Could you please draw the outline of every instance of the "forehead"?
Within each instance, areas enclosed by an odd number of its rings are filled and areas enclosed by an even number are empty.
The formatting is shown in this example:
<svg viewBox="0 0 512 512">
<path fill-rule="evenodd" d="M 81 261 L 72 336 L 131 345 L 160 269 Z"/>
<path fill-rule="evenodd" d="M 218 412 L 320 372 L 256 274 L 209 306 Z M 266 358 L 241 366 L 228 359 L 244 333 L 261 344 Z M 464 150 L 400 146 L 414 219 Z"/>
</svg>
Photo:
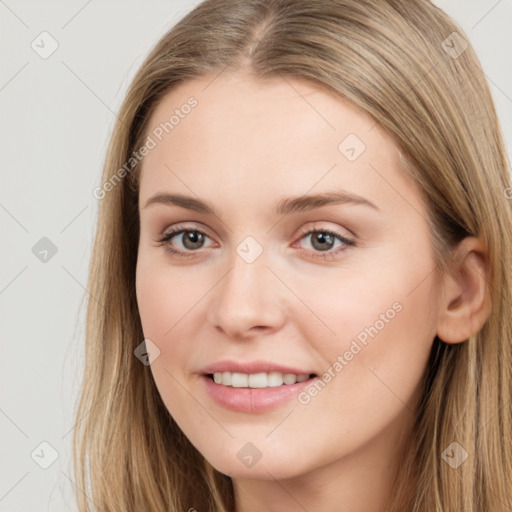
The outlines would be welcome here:
<svg viewBox="0 0 512 512">
<path fill-rule="evenodd" d="M 355 192 L 383 195 L 382 179 L 389 181 L 387 193 L 390 199 L 396 198 L 396 189 L 411 183 L 397 183 L 407 178 L 398 170 L 401 166 L 399 149 L 392 139 L 372 118 L 336 93 L 307 80 L 287 77 L 259 80 L 246 73 L 225 71 L 187 81 L 167 94 L 157 106 L 149 120 L 147 134 L 155 140 L 155 146 L 144 159 L 140 195 L 146 198 L 163 187 L 175 187 L 199 193 L 223 190 L 248 199 L 258 191 L 276 195 L 284 190 L 301 195 L 313 188 L 335 186 L 343 186 Z"/>
<path fill-rule="evenodd" d="M 246 127 L 258 131 L 258 135 L 263 136 L 270 133 L 274 136 L 277 127 L 286 129 L 279 138 L 280 142 L 298 135 L 333 135 L 349 127 L 360 135 L 374 128 L 376 124 L 368 115 L 334 92 L 313 82 L 301 78 L 283 77 L 274 77 L 261 80 L 246 72 L 230 72 L 224 71 L 219 74 L 207 75 L 184 82 L 165 96 L 157 106 L 149 121 L 149 129 L 151 130 L 170 120 L 173 113 L 180 114 L 180 109 L 190 110 L 185 106 L 192 98 L 197 104 L 190 113 L 190 117 L 201 118 L 201 122 L 193 127 L 198 133 L 205 129 L 212 128 L 225 130 L 231 128 L 235 134 L 243 135 Z M 171 134 L 176 141 L 183 129 L 177 129 L 184 117 L 180 116 L 180 121 L 174 119 Z"/>
</svg>

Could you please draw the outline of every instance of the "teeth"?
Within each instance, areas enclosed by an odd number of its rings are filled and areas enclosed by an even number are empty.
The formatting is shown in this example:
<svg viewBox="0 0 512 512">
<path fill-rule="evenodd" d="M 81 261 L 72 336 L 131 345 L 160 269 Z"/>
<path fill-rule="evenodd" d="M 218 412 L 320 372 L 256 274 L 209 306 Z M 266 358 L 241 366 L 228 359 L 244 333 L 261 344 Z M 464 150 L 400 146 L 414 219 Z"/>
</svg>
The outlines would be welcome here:
<svg viewBox="0 0 512 512">
<path fill-rule="evenodd" d="M 264 388 L 268 386 L 268 378 L 266 373 L 259 373 L 257 374 L 249 374 L 248 379 L 248 386 L 252 388 Z"/>
<path fill-rule="evenodd" d="M 275 387 L 283 385 L 283 374 L 279 372 L 272 372 L 268 374 L 267 375 L 267 386 L 271 387 Z"/>
<path fill-rule="evenodd" d="M 248 376 L 247 374 L 237 373 L 233 373 L 231 376 L 231 385 L 234 387 L 247 387 L 248 385 Z"/>
<path fill-rule="evenodd" d="M 309 378 L 309 374 L 303 374 L 299 375 L 291 374 L 284 374 L 280 372 L 275 372 L 251 374 L 224 372 L 217 372 L 213 374 L 214 383 L 221 384 L 227 386 L 246 388 L 256 388 L 277 387 L 283 385 L 290 385 L 299 382 L 303 382 Z"/>
<path fill-rule="evenodd" d="M 296 376 L 293 374 L 284 374 L 283 379 L 284 384 L 291 385 L 289 384 L 294 384 L 296 381 Z"/>
</svg>

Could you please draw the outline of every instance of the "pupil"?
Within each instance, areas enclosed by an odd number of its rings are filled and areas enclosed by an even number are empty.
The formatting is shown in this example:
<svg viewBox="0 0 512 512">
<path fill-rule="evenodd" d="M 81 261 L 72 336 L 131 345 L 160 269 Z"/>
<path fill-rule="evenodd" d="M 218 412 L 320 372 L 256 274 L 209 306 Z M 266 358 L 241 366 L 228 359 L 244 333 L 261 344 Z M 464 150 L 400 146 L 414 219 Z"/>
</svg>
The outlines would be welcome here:
<svg viewBox="0 0 512 512">
<path fill-rule="evenodd" d="M 195 246 L 197 245 L 201 245 L 203 235 L 197 232 L 189 232 L 185 233 L 184 242 L 183 242 L 186 247 L 190 249 L 199 248 Z M 192 247 L 189 246 L 192 245 Z"/>
<path fill-rule="evenodd" d="M 325 250 L 329 249 L 332 245 L 333 241 L 332 239 L 332 235 L 331 235 L 327 233 L 317 233 L 313 240 L 319 242 L 320 244 L 319 249 L 321 250 Z M 327 246 L 325 245 L 327 242 Z M 315 243 L 312 244 L 315 245 Z"/>
</svg>

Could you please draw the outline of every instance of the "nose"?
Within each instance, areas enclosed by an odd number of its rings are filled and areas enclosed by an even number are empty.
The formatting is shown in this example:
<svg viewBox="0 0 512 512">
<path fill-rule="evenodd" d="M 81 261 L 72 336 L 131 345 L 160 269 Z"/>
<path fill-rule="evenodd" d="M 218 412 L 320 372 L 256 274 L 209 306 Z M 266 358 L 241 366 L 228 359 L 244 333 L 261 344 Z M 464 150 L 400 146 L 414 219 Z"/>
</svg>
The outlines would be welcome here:
<svg viewBox="0 0 512 512">
<path fill-rule="evenodd" d="M 236 254 L 233 256 L 231 268 L 211 292 L 211 302 L 208 313 L 208 321 L 218 330 L 230 337 L 238 339 L 249 338 L 261 332 L 273 332 L 279 329 L 286 320 L 286 298 L 283 287 L 279 281 L 266 265 L 266 259 L 262 255 L 254 262 L 248 263 Z"/>
</svg>

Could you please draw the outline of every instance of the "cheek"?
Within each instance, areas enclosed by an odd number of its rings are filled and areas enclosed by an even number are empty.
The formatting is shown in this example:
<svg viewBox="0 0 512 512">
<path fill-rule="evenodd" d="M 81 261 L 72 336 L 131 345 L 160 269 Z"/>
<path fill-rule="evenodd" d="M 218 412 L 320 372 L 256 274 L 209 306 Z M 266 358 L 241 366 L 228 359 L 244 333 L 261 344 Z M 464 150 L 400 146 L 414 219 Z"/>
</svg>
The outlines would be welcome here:
<svg viewBox="0 0 512 512">
<path fill-rule="evenodd" d="M 431 293 L 427 281 L 411 295 L 405 281 L 387 289 L 382 287 L 377 294 L 372 286 L 349 289 L 353 293 L 349 298 L 339 291 L 335 299 L 342 305 L 325 320 L 336 332 L 336 336 L 329 334 L 311 339 L 326 364 L 318 386 L 311 385 L 297 400 L 296 429 L 304 425 L 314 425 L 315 435 L 307 439 L 309 450 L 325 460 L 341 456 L 377 437 L 383 431 L 396 428 L 402 422 L 413 418 L 433 337 L 430 313 L 424 306 Z M 318 417 L 323 417 L 324 421 L 318 423 Z"/>
<path fill-rule="evenodd" d="M 162 341 L 172 336 L 173 329 L 184 320 L 207 290 L 207 286 L 197 278 L 196 281 L 190 272 L 184 272 L 148 258 L 147 260 L 142 257 L 138 261 L 136 277 L 136 291 L 138 307 L 144 334 L 148 338 Z"/>
<path fill-rule="evenodd" d="M 194 282 L 189 274 L 143 256 L 138 259 L 136 278 L 136 291 L 139 313 L 145 338 L 150 340 L 159 348 L 159 354 L 150 367 L 155 383 L 166 407 L 178 423 L 190 399 L 179 384 L 182 380 L 181 374 L 187 365 L 193 345 L 189 343 L 180 343 L 184 339 L 191 339 L 195 336 L 190 326 L 202 324 L 197 321 L 198 303 L 203 294 L 204 282 Z M 194 321 L 190 322 L 191 317 Z"/>
<path fill-rule="evenodd" d="M 361 397 L 376 405 L 375 411 L 379 410 L 379 400 L 400 397 L 405 404 L 412 396 L 421 380 L 436 331 L 436 307 L 439 290 L 434 283 L 428 264 L 420 265 L 413 257 L 397 258 L 383 254 L 371 264 L 333 272 L 331 279 L 302 279 L 294 289 L 299 297 L 304 297 L 311 314 L 304 309 L 295 311 L 301 333 L 307 338 L 325 365 L 325 378 L 344 402 L 356 408 Z M 324 396 L 328 407 L 327 392 Z"/>
</svg>

